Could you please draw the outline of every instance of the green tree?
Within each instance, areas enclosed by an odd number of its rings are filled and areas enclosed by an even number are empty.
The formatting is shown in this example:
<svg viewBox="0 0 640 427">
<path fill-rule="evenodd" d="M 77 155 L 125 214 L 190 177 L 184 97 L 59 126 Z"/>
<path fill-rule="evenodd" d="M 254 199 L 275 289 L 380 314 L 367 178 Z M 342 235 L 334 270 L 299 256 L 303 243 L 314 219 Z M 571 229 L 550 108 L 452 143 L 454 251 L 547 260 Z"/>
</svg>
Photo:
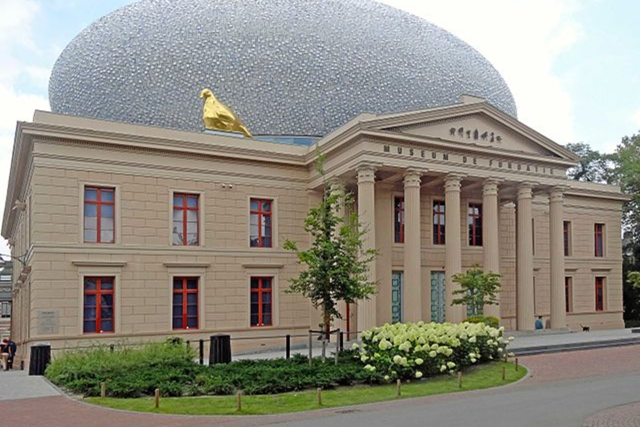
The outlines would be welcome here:
<svg viewBox="0 0 640 427">
<path fill-rule="evenodd" d="M 342 317 L 337 307 L 340 301 L 350 304 L 368 297 L 376 291 L 376 283 L 368 280 L 369 263 L 374 261 L 377 251 L 363 248 L 363 236 L 366 231 L 361 229 L 356 212 L 345 218 L 338 214 L 340 206 L 349 206 L 353 200 L 352 195 L 343 190 L 338 192 L 328 184 L 323 167 L 324 157 L 320 155 L 315 167 L 324 179 L 324 193 L 320 205 L 310 209 L 304 224 L 305 229 L 312 237 L 313 241 L 309 250 L 300 250 L 295 242 L 288 240 L 284 243 L 284 249 L 297 252 L 298 262 L 306 265 L 307 269 L 296 278 L 289 279 L 290 287 L 286 292 L 302 294 L 311 301 L 314 307 L 323 309 L 323 329 L 328 336 L 333 320 Z"/>
<path fill-rule="evenodd" d="M 625 279 L 623 287 L 624 309 L 624 318 L 628 321 L 638 321 L 640 317 L 640 288 L 633 286 L 637 283 L 633 278 L 638 277 L 632 273 L 640 271 L 640 133 L 623 137 L 615 152 L 611 157 L 613 168 L 612 174 L 614 182 L 620 186 L 623 192 L 632 198 L 624 204 L 623 219 L 624 238 L 623 243 L 623 275 Z"/>
<path fill-rule="evenodd" d="M 589 144 L 583 143 L 568 143 L 565 147 L 581 158 L 578 165 L 568 170 L 567 173 L 570 178 L 574 180 L 601 183 L 608 183 L 612 180 L 610 161 L 610 155 L 604 154 L 592 149 Z"/>
<path fill-rule="evenodd" d="M 452 305 L 466 305 L 470 314 L 475 316 L 483 313 L 483 305 L 499 305 L 497 294 L 501 287 L 500 280 L 501 275 L 493 272 L 484 272 L 476 263 L 472 268 L 463 273 L 455 274 L 452 279 L 460 285 L 460 289 L 454 291 L 453 294 L 462 296 L 460 298 L 456 298 L 452 301 Z"/>
</svg>

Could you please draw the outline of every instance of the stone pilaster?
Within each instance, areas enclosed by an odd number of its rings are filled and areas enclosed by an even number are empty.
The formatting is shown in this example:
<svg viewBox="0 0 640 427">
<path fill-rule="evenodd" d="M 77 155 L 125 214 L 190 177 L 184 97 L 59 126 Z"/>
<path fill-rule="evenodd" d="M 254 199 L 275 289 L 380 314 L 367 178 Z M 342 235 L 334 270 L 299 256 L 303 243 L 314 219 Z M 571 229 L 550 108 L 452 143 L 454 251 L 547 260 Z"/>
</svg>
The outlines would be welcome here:
<svg viewBox="0 0 640 427">
<path fill-rule="evenodd" d="M 452 306 L 452 302 L 454 298 L 453 291 L 458 289 L 458 285 L 452 281 L 452 276 L 462 271 L 461 252 L 461 221 L 460 201 L 461 183 L 463 176 L 456 174 L 449 174 L 445 179 L 445 254 L 446 298 L 445 319 L 447 322 L 458 323 L 464 319 L 464 306 Z"/>
<path fill-rule="evenodd" d="M 403 297 L 404 317 L 403 321 L 416 322 L 423 320 L 422 313 L 421 253 L 420 194 L 421 172 L 409 169 L 404 176 L 404 202 L 405 224 L 404 259 L 404 272 Z"/>
<path fill-rule="evenodd" d="M 344 198 L 346 190 L 344 181 L 338 177 L 334 177 L 329 180 L 329 184 L 331 195 L 338 197 L 338 203 L 334 208 L 334 212 L 338 217 L 345 218 L 346 214 L 346 208 L 344 202 Z M 347 308 L 347 304 L 342 301 L 337 304 L 337 309 L 342 317 L 342 319 L 335 319 L 334 324 L 331 329 L 338 328 L 342 331 L 346 332 L 348 323 L 347 316 L 351 312 Z M 337 235 L 342 224 L 337 224 L 335 232 Z"/>
<path fill-rule="evenodd" d="M 375 233 L 375 166 L 367 164 L 363 164 L 357 167 L 358 201 L 358 209 L 359 221 L 364 232 L 363 241 L 363 248 L 366 250 L 376 248 Z M 367 299 L 359 302 L 358 307 L 357 321 L 359 330 L 363 331 L 376 326 L 376 295 L 374 294 Z M 369 265 L 368 277 L 370 281 L 374 282 L 377 280 L 376 271 L 376 263 L 372 261 Z"/>
<path fill-rule="evenodd" d="M 482 214 L 483 232 L 483 267 L 484 271 L 489 272 L 500 273 L 500 268 L 499 261 L 500 257 L 499 248 L 499 225 L 498 220 L 499 216 L 498 197 L 498 190 L 499 182 L 494 179 L 487 179 L 483 185 L 483 210 Z M 500 305 L 485 305 L 484 310 L 484 315 L 500 318 Z M 500 299 L 498 294 L 498 300 Z"/>
<path fill-rule="evenodd" d="M 549 192 L 549 228 L 550 234 L 549 238 L 550 246 L 550 309 L 551 315 L 550 320 L 552 329 L 566 328 L 565 286 L 564 281 L 565 269 L 564 262 L 563 203 L 563 188 L 555 187 Z"/>
<path fill-rule="evenodd" d="M 518 189 L 517 198 L 517 224 L 516 249 L 517 281 L 516 285 L 517 299 L 517 326 L 518 330 L 533 330 L 535 321 L 534 316 L 534 295 L 533 272 L 533 241 L 532 212 L 533 184 L 529 183 L 522 183 Z"/>
</svg>

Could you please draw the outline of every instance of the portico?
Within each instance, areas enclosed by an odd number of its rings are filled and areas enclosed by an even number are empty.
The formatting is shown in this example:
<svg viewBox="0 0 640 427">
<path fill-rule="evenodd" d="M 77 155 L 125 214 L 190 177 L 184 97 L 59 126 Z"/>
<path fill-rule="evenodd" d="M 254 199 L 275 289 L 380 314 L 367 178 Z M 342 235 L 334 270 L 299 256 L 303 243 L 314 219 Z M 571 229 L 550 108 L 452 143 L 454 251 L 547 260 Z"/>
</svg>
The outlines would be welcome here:
<svg viewBox="0 0 640 427">
<path fill-rule="evenodd" d="M 567 192 L 574 197 L 586 193 L 571 186 L 564 172 L 577 160 L 573 154 L 484 103 L 471 99 L 461 106 L 450 108 L 447 115 L 443 111 L 406 114 L 360 121 L 360 132 L 350 136 L 349 152 L 352 156 L 349 163 L 333 164 L 331 143 L 326 144 L 329 172 L 344 181 L 357 196 L 361 225 L 366 232 L 365 247 L 379 249 L 380 255 L 368 274 L 380 287 L 376 296 L 357 305 L 357 331 L 391 321 L 441 321 L 460 322 L 467 317 L 466 307 L 451 305 L 457 285 L 451 278 L 475 264 L 502 275 L 502 289 L 499 306 L 489 305 L 484 308 L 484 314 L 498 317 L 508 329 L 533 330 L 536 316 L 542 316 L 552 329 L 567 328 L 567 296 L 564 246 L 566 238 L 564 200 Z"/>
</svg>

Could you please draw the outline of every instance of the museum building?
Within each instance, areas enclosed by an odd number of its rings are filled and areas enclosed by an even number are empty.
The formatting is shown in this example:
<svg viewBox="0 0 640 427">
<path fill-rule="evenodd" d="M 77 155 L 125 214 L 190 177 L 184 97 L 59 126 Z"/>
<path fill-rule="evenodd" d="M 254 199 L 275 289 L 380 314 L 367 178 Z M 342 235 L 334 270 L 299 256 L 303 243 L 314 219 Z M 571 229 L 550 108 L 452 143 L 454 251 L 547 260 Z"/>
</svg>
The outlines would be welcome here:
<svg viewBox="0 0 640 427">
<path fill-rule="evenodd" d="M 285 293 L 289 280 L 302 270 L 294 254 L 283 249 L 285 239 L 309 244 L 303 223 L 309 208 L 317 205 L 328 185 L 354 193 L 354 203 L 343 212 L 357 212 L 365 234 L 365 247 L 380 251 L 368 273 L 379 289 L 371 298 L 342 308 L 343 318 L 335 326 L 355 332 L 386 323 L 402 321 L 461 322 L 467 315 L 465 307 L 450 305 L 456 284 L 451 277 L 475 265 L 501 274 L 500 306 L 485 306 L 508 330 L 532 330 L 536 316 L 543 316 L 549 328 L 623 328 L 621 228 L 622 205 L 626 198 L 618 187 L 568 180 L 565 172 L 579 161 L 574 154 L 517 120 L 514 99 L 500 75 L 479 53 L 447 32 L 419 18 L 368 0 L 257 1 L 253 2 L 144 0 L 112 13 L 81 32 L 62 53 L 52 73 L 50 87 L 51 112 L 36 111 L 32 121 L 17 124 L 2 230 L 16 260 L 13 265 L 12 334 L 24 359 L 33 343 L 50 342 L 57 349 L 98 342 L 159 340 L 175 335 L 195 341 L 219 332 L 246 339 L 244 346 L 268 345 L 276 337 L 317 328 L 321 316 L 303 296 Z M 326 156 L 324 178 L 313 168 L 319 152 Z M 205 40 L 228 40 L 229 44 L 206 45 Z M 207 110 L 210 100 L 225 110 Z M 239 126 L 225 128 L 223 116 Z"/>
</svg>

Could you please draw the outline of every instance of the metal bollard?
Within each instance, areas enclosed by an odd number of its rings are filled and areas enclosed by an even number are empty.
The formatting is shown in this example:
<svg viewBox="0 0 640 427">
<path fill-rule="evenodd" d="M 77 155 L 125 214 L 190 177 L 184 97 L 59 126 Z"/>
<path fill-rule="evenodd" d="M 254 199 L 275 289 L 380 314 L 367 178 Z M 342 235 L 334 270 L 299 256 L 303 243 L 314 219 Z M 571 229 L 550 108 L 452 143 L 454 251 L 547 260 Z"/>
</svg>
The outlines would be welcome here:
<svg viewBox="0 0 640 427">
<path fill-rule="evenodd" d="M 339 348 L 340 352 L 344 351 L 344 332 L 339 332 Z"/>
<path fill-rule="evenodd" d="M 288 334 L 286 336 L 286 359 L 290 359 L 291 351 L 291 336 L 292 335 Z"/>
<path fill-rule="evenodd" d="M 205 340 L 201 339 L 199 341 L 199 364 L 202 365 L 204 364 L 204 341 Z"/>
</svg>

